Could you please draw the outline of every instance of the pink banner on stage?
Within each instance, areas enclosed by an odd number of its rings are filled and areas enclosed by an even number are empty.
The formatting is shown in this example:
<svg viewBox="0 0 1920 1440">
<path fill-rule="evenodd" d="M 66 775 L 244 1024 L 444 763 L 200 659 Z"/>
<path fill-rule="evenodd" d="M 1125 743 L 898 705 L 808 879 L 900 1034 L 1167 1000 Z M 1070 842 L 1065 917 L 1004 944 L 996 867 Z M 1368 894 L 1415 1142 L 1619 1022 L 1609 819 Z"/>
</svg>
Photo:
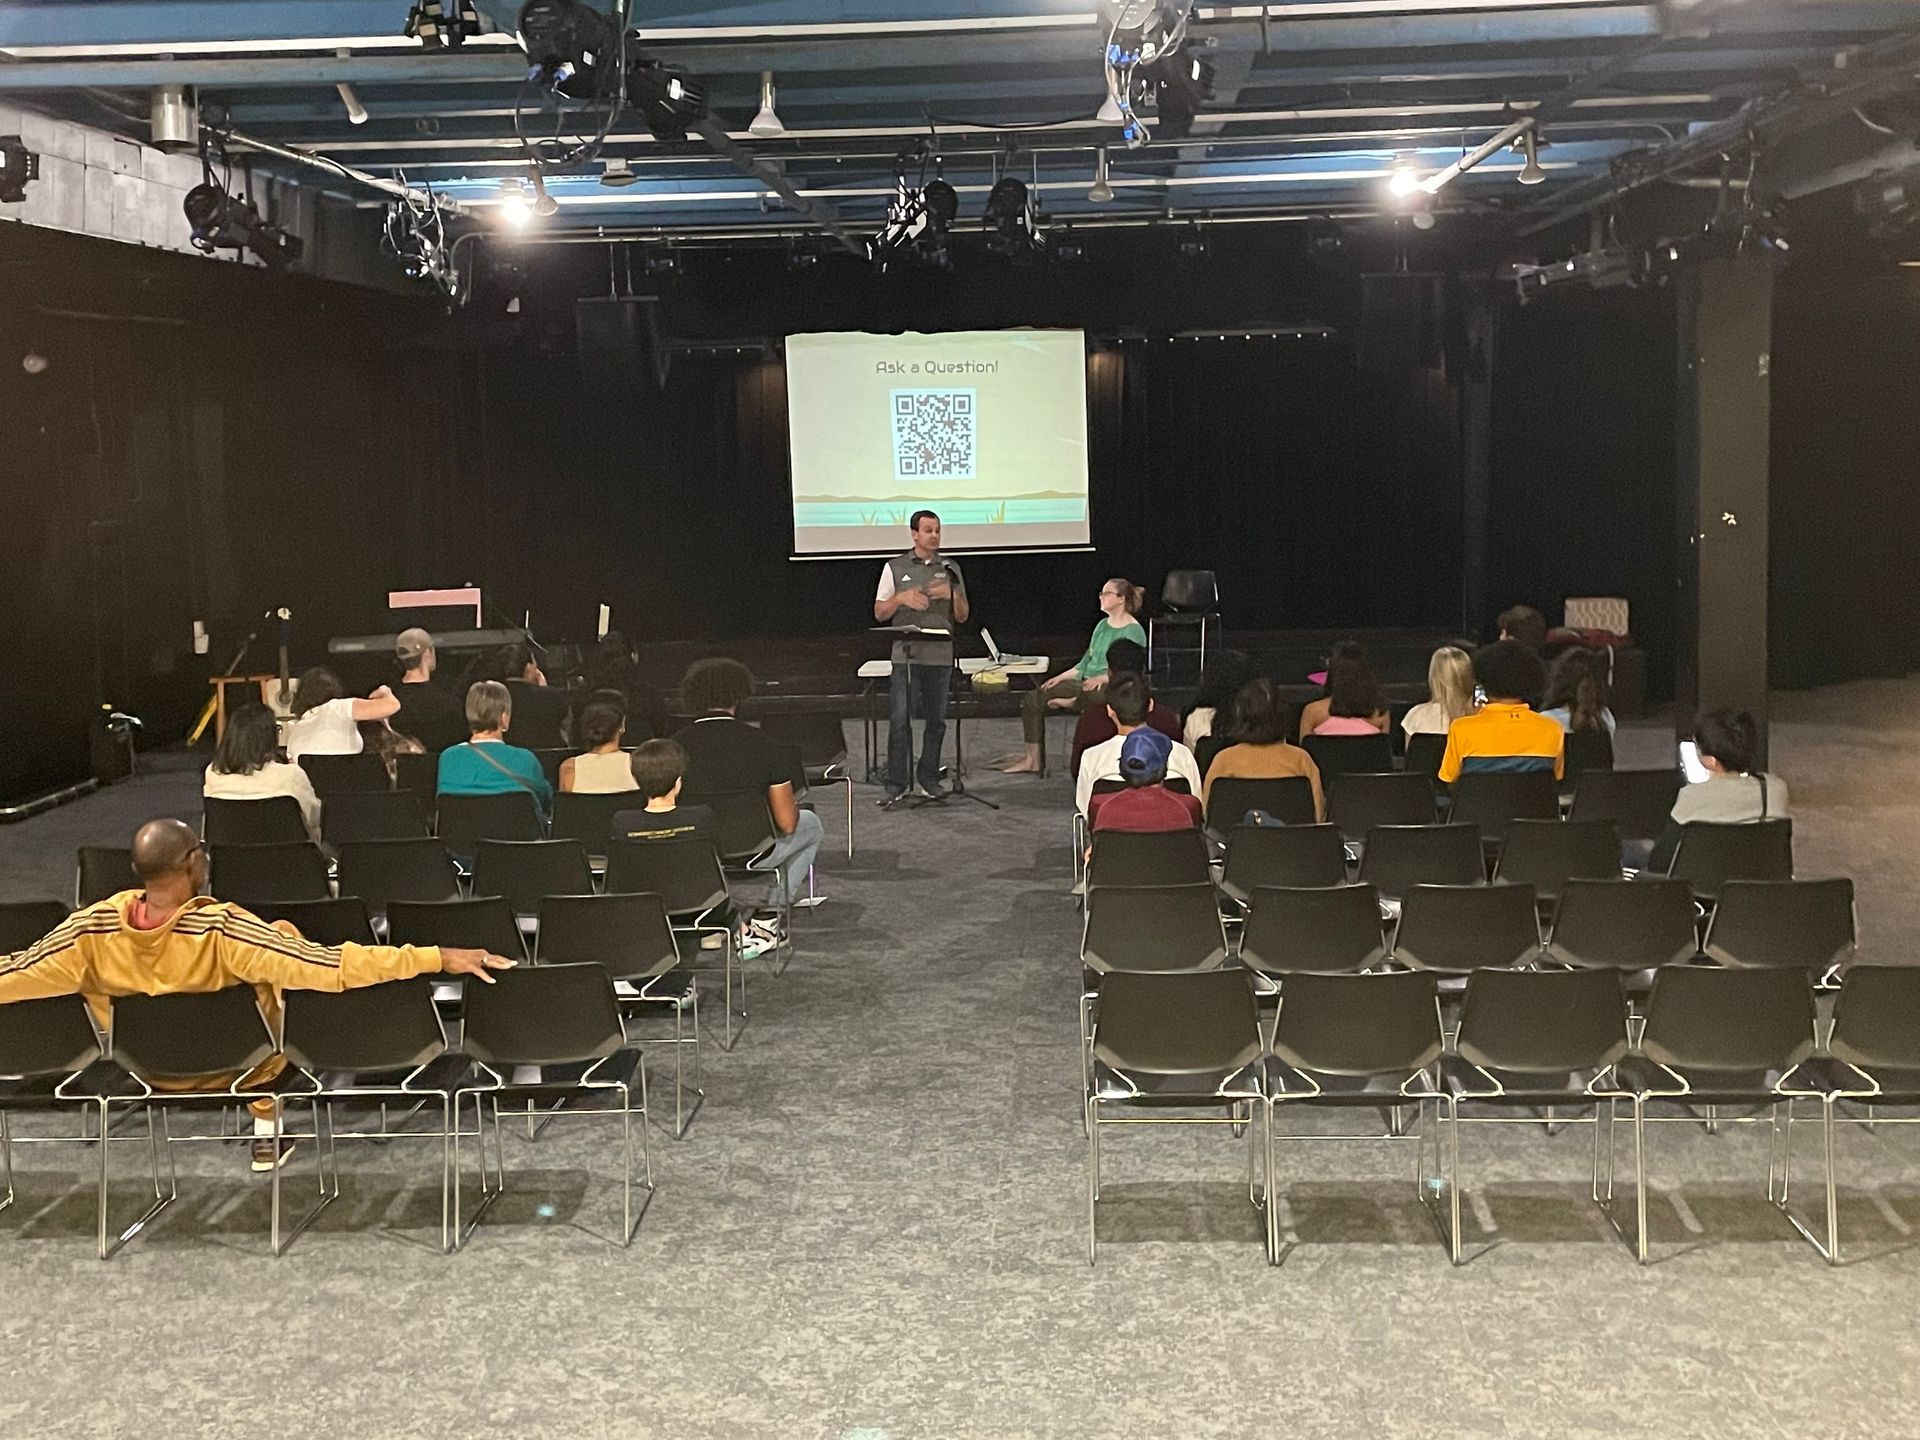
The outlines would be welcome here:
<svg viewBox="0 0 1920 1440">
<path fill-rule="evenodd" d="M 437 606 L 473 605 L 474 613 L 474 624 L 477 629 L 483 626 L 482 592 L 476 587 L 446 589 L 402 591 L 389 592 L 388 601 L 390 609 L 400 609 Z"/>
</svg>

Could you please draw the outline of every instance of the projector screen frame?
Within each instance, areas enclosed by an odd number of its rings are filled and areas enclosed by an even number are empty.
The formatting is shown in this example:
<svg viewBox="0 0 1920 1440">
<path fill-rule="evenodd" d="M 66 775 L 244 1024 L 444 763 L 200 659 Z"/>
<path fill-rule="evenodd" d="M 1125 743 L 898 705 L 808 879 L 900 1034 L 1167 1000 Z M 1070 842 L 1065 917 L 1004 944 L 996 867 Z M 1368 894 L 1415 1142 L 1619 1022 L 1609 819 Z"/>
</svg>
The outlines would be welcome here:
<svg viewBox="0 0 1920 1440">
<path fill-rule="evenodd" d="M 1093 349 L 1086 329 L 1072 326 L 1030 326 L 989 330 L 805 331 L 782 336 L 781 345 L 785 378 L 783 400 L 786 404 L 789 512 L 789 560 L 881 559 L 906 547 L 906 537 L 893 533 L 905 526 L 872 525 L 874 540 L 891 537 L 881 543 L 855 546 L 834 543 L 841 535 L 819 536 L 815 543 L 822 548 L 803 549 L 802 534 L 809 530 L 852 531 L 869 527 L 833 524 L 809 526 L 801 524 L 802 489 L 811 486 L 808 503 L 863 504 L 859 497 L 836 494 L 823 488 L 840 482 L 820 477 L 818 463 L 808 466 L 811 473 L 802 474 L 801 446 L 811 442 L 803 433 L 806 427 L 795 422 L 798 410 L 792 355 L 792 341 L 849 342 L 854 346 L 876 342 L 925 347 L 945 340 L 956 342 L 960 348 L 1010 342 L 1017 348 L 1021 339 L 1041 338 L 1044 344 L 1030 348 L 1026 363 L 1037 370 L 1052 367 L 1048 378 L 1065 382 L 1067 374 L 1063 341 L 1071 336 L 1075 361 L 1070 374 L 1078 403 L 1072 407 L 1073 424 L 1066 424 L 1066 406 L 1056 403 L 1049 423 L 1044 400 L 1038 407 L 1039 438 L 1049 444 L 1069 447 L 1072 479 L 1061 488 L 1023 495 L 996 496 L 992 491 L 976 496 L 929 495 L 922 501 L 891 495 L 872 497 L 871 504 L 896 510 L 922 508 L 940 511 L 942 506 L 1000 500 L 1002 512 L 1012 500 L 1079 499 L 1079 515 L 1059 520 L 1048 518 L 1024 522 L 1008 521 L 1003 528 L 1012 532 L 1005 540 L 985 540 L 980 533 L 985 527 L 977 517 L 970 523 L 957 522 L 951 515 L 945 515 L 947 539 L 943 549 L 956 555 L 972 555 L 1085 553 L 1094 550 L 1092 513 L 1093 493 L 1092 439 L 1093 431 L 1091 368 Z M 909 353 L 898 358 L 912 364 L 912 375 L 898 369 L 881 372 L 876 362 L 872 381 L 863 370 L 854 376 L 854 384 L 887 386 L 898 405 L 898 391 L 925 388 L 932 377 L 920 378 L 919 356 Z M 893 483 L 899 486 L 978 483 L 974 477 L 916 481 L 898 478 L 897 472 Z M 1060 395 L 1061 384 L 1041 389 L 1029 385 L 1020 395 Z M 871 474 L 871 454 L 859 456 L 860 473 Z M 1017 538 L 1023 528 L 1039 531 L 1025 544 Z M 994 462 L 991 458 L 979 468 L 991 476 Z M 999 382 L 1003 395 L 1010 383 L 1019 386 L 1020 380 Z M 817 461 L 818 448 L 807 453 L 809 461 Z M 1008 462 L 1004 450 L 997 461 L 1003 468 Z M 818 371 L 806 377 L 818 387 Z M 1011 402 L 1016 414 L 1022 407 L 1021 400 Z M 957 529 L 967 534 L 965 540 L 954 534 Z M 881 482 L 870 479 L 860 483 L 875 485 Z M 1008 402 L 1004 399 L 998 402 L 1003 412 Z M 825 413 L 816 405 L 812 415 Z M 1000 519 L 989 522 L 1001 529 Z M 899 464 L 897 448 L 894 463 Z"/>
</svg>

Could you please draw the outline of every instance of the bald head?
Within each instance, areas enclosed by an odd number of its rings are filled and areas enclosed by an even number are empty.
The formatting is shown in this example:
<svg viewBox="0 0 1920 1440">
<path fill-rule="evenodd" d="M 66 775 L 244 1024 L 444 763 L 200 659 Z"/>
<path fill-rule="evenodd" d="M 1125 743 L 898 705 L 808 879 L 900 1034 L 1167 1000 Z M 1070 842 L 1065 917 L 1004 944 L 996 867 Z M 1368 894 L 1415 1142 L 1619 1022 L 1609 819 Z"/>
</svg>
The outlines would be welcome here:
<svg viewBox="0 0 1920 1440">
<path fill-rule="evenodd" d="M 132 867 L 137 875 L 149 884 L 170 876 L 185 875 L 189 872 L 191 858 L 200 846 L 200 838 L 190 826 L 178 819 L 165 818 L 148 821 L 135 833 L 131 848 Z"/>
</svg>

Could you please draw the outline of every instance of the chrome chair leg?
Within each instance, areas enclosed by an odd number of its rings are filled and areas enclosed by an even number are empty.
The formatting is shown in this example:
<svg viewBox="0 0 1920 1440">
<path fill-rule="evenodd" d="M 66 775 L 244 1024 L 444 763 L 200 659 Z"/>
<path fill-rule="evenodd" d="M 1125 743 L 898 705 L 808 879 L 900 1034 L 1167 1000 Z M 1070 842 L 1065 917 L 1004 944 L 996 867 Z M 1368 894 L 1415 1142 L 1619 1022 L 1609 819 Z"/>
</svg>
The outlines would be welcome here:
<svg viewBox="0 0 1920 1440">
<path fill-rule="evenodd" d="M 1089 1091 L 1086 1100 L 1088 1151 L 1087 1185 L 1088 1261 L 1090 1268 L 1096 1264 L 1097 1227 L 1096 1212 L 1099 1191 L 1098 1104 L 1097 1097 Z"/>
</svg>

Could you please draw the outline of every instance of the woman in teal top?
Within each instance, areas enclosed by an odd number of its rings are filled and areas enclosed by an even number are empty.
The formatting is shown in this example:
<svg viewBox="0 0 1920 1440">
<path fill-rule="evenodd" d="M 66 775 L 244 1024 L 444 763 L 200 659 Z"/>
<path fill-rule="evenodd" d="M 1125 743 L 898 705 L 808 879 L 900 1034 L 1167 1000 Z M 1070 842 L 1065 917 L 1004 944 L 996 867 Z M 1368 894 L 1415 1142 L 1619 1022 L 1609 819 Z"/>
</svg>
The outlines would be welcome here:
<svg viewBox="0 0 1920 1440">
<path fill-rule="evenodd" d="M 470 742 L 450 747 L 439 756 L 437 792 L 441 795 L 479 795 L 523 790 L 531 794 L 543 821 L 552 804 L 552 790 L 537 756 L 527 749 L 504 742 L 511 720 L 511 692 L 499 681 L 480 681 L 470 687 L 465 704 L 466 717 L 472 732 Z"/>
<path fill-rule="evenodd" d="M 1046 712 L 1052 710 L 1076 713 L 1101 694 L 1108 679 L 1107 653 L 1113 641 L 1126 638 L 1146 647 L 1146 635 L 1137 617 L 1145 601 L 1145 591 L 1124 578 L 1112 578 L 1103 585 L 1098 601 L 1104 617 L 1095 627 L 1087 649 L 1076 666 L 1050 678 L 1027 694 L 1022 705 L 1024 753 L 995 763 L 1008 774 L 1039 773 L 1043 766 Z"/>
</svg>

